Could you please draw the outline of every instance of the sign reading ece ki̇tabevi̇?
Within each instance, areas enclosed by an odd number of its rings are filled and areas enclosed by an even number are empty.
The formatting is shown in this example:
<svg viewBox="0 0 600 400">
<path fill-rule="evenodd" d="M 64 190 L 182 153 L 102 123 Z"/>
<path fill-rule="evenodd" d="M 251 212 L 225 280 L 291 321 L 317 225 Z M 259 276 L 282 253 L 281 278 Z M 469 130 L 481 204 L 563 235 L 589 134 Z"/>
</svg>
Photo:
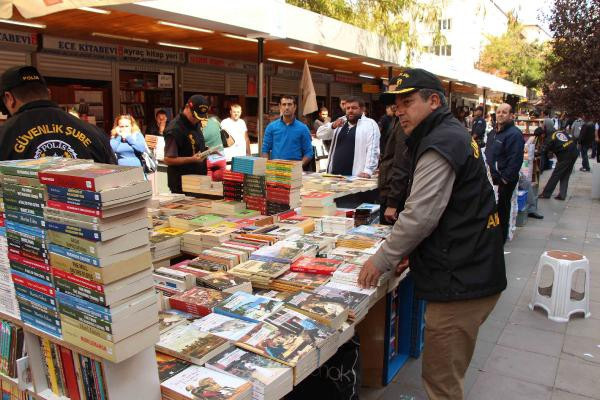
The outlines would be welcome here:
<svg viewBox="0 0 600 400">
<path fill-rule="evenodd" d="M 9 45 L 29 47 L 34 50 L 37 46 L 37 34 L 33 33 L 18 31 L 0 29 L 0 43 Z"/>
<path fill-rule="evenodd" d="M 117 44 L 81 41 L 44 35 L 42 39 L 42 46 L 44 50 L 69 55 L 73 55 L 94 57 L 117 60 L 157 62 L 170 63 L 185 63 L 185 56 L 183 52 L 171 51 L 143 47 L 127 46 Z"/>
</svg>

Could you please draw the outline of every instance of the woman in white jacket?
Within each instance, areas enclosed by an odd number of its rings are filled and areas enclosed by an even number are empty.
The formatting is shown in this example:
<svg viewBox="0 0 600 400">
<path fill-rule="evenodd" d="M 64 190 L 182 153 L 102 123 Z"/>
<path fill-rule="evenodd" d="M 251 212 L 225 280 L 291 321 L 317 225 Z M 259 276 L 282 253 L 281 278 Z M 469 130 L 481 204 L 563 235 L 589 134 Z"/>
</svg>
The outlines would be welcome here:
<svg viewBox="0 0 600 400">
<path fill-rule="evenodd" d="M 376 122 L 364 115 L 364 101 L 359 98 L 352 97 L 347 100 L 345 105 L 346 111 L 346 116 L 340 118 L 334 122 L 327 123 L 320 127 L 316 133 L 317 138 L 325 140 L 332 140 L 331 145 L 327 170 L 328 173 L 334 173 L 333 167 L 334 161 L 341 157 L 349 156 L 344 150 L 340 150 L 339 142 L 341 138 L 340 134 L 344 132 L 348 132 L 349 128 L 343 129 L 347 124 L 352 127 L 356 124 L 354 146 L 354 152 L 352 168 L 352 176 L 370 178 L 374 173 L 378 166 L 380 150 L 379 146 L 380 136 L 379 128 Z"/>
</svg>

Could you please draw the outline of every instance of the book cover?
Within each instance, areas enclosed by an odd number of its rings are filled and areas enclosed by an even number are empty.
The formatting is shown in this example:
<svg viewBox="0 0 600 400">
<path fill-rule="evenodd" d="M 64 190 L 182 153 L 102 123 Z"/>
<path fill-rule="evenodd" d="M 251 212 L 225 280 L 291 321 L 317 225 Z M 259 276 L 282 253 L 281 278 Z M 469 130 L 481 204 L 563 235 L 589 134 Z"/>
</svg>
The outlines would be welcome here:
<svg viewBox="0 0 600 400">
<path fill-rule="evenodd" d="M 256 326 L 256 323 L 254 323 L 231 317 L 215 313 L 212 313 L 191 323 L 192 326 L 201 331 L 213 334 L 231 341 L 237 341 Z"/>
<path fill-rule="evenodd" d="M 174 327 L 178 325 L 185 325 L 197 318 L 195 315 L 175 309 L 171 309 L 167 310 L 160 310 L 158 314 L 159 322 L 159 329 L 161 334 Z"/>
<path fill-rule="evenodd" d="M 228 298 L 231 295 L 216 290 L 205 288 L 195 287 L 179 295 L 175 295 L 169 299 L 171 307 L 197 315 L 203 316 L 209 314 L 213 308 L 222 301 Z"/>
<path fill-rule="evenodd" d="M 77 164 L 65 165 L 46 169 L 37 173 L 41 183 L 77 189 L 93 191 L 101 191 L 113 187 L 117 187 L 145 180 L 143 169 L 139 167 L 131 167 L 116 165 L 96 163 Z"/>
<path fill-rule="evenodd" d="M 246 394 L 252 391 L 252 385 L 245 380 L 226 374 L 206 368 L 193 365 L 184 370 L 161 384 L 162 393 L 170 398 L 196 400 L 238 400 L 246 397 Z"/>
<path fill-rule="evenodd" d="M 333 326 L 336 320 L 341 319 L 340 323 L 348 317 L 348 310 L 344 301 L 338 298 L 329 298 L 318 294 L 305 292 L 301 291 L 293 294 L 288 297 L 285 302 L 287 307 L 291 308 L 299 312 L 307 315 L 329 326 Z"/>
<path fill-rule="evenodd" d="M 192 326 L 188 325 L 179 325 L 161 334 L 160 340 L 156 345 L 156 349 L 162 352 L 179 358 L 198 365 L 202 365 L 209 358 L 210 358 L 215 350 L 220 350 L 225 346 L 229 346 L 229 342 L 225 339 L 207 332 L 203 332 Z"/>
<path fill-rule="evenodd" d="M 283 306 L 283 302 L 268 298 L 257 296 L 243 292 L 237 292 L 213 307 L 214 312 L 232 316 L 252 322 L 259 322 L 278 309 Z"/>
<path fill-rule="evenodd" d="M 285 307 L 277 311 L 267 318 L 264 322 L 277 326 L 281 330 L 289 332 L 294 335 L 307 336 L 318 348 L 331 337 L 336 335 L 336 330 L 325 325 L 319 323 L 313 319 L 305 315 L 291 309 Z"/>
<path fill-rule="evenodd" d="M 159 380 L 161 383 L 174 376 L 189 367 L 191 363 L 181 360 L 177 358 L 157 351 L 156 354 L 157 365 L 158 365 Z"/>
<path fill-rule="evenodd" d="M 329 275 L 333 274 L 342 263 L 342 261 L 333 259 L 321 258 L 307 257 L 303 257 L 295 261 L 291 266 L 291 271 L 297 272 L 301 272 L 317 274 Z"/>
</svg>

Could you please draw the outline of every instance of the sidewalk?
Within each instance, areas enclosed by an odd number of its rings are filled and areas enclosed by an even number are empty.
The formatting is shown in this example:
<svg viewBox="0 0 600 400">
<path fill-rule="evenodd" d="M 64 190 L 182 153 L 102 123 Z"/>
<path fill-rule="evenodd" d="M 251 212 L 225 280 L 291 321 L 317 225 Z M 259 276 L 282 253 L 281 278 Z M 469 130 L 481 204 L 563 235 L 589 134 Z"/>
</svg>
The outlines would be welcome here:
<svg viewBox="0 0 600 400">
<path fill-rule="evenodd" d="M 474 355 L 465 380 L 465 398 L 469 400 L 581 400 L 600 399 L 600 274 L 596 273 L 600 268 L 600 201 L 591 201 L 591 173 L 579 172 L 580 160 L 571 178 L 567 201 L 539 200 L 538 205 L 544 220 L 529 219 L 525 227 L 517 228 L 515 238 L 505 248 L 508 285 L 492 313 L 480 330 Z M 574 315 L 568 323 L 556 323 L 547 319 L 545 312 L 528 308 L 535 281 L 537 263 L 542 252 L 550 249 L 569 250 L 583 253 L 590 260 L 591 278 L 590 298 L 591 318 L 586 319 Z M 360 400 L 416 400 L 427 399 L 421 383 L 421 359 L 411 359 L 398 374 L 393 383 L 383 389 L 363 389 Z M 551 171 L 546 171 L 541 178 L 544 185 Z"/>
</svg>

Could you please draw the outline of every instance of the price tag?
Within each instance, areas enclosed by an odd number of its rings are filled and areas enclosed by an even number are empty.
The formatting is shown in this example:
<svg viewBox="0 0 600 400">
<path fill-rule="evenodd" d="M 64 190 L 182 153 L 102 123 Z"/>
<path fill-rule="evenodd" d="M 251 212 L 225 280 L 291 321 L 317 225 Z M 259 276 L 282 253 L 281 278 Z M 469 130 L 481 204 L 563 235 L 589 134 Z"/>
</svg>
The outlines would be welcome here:
<svg viewBox="0 0 600 400">
<path fill-rule="evenodd" d="M 169 89 L 173 88 L 173 76 L 169 74 L 159 74 L 158 77 L 158 88 L 162 88 Z"/>
</svg>

